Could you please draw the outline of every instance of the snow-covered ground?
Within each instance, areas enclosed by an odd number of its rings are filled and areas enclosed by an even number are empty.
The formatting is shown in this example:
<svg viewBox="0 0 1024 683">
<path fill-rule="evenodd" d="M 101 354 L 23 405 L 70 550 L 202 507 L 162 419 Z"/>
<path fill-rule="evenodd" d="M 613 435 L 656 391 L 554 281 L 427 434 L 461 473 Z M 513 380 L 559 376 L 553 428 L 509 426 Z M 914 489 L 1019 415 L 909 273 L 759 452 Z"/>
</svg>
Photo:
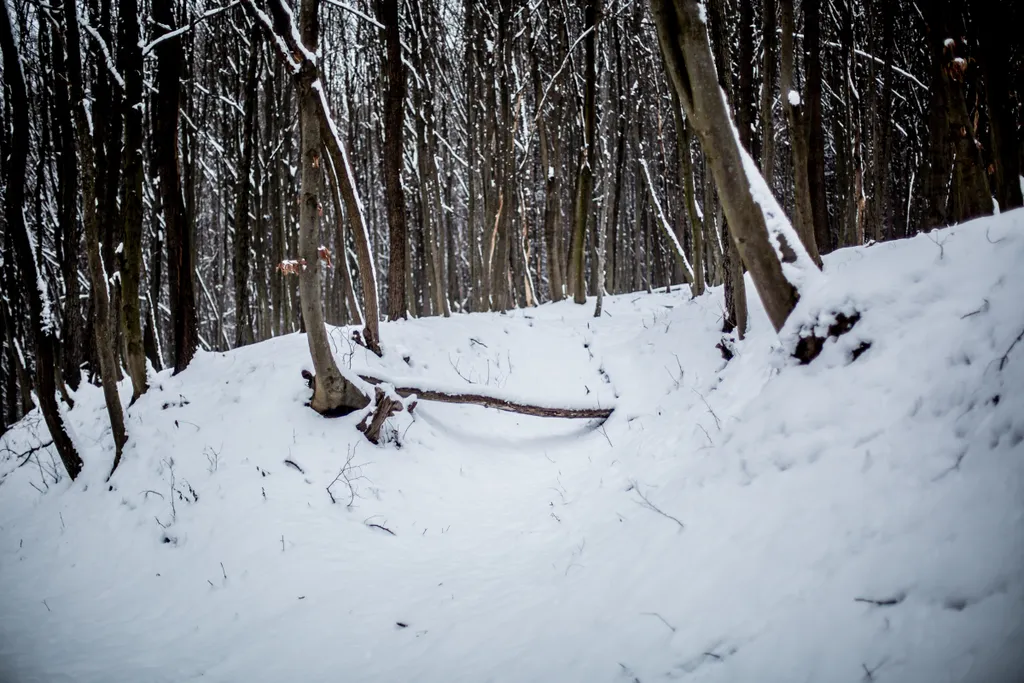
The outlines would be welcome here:
<svg viewBox="0 0 1024 683">
<path fill-rule="evenodd" d="M 310 365 L 305 340 L 296 334 L 225 354 L 201 354 L 181 376 L 158 375 L 150 392 L 128 411 L 130 446 L 108 491 L 112 445 L 99 389 L 83 387 L 69 416 L 87 468 L 78 482 L 52 482 L 46 449 L 18 468 L 19 454 L 47 439 L 42 421 L 32 415 L 4 438 L 0 453 L 0 680 L 120 683 L 206 681 L 811 681 L 1020 681 L 1024 675 L 1024 340 L 1007 352 L 1024 327 L 1024 212 L 1018 211 L 912 239 L 837 252 L 779 340 L 748 283 L 751 330 L 727 364 L 718 349 L 722 290 L 692 301 L 687 291 L 610 297 L 599 321 L 587 307 L 565 303 L 509 313 L 436 318 L 383 325 L 384 359 L 373 358 L 336 330 L 338 359 L 355 370 L 430 387 L 461 386 L 549 404 L 615 406 L 608 423 L 531 418 L 475 407 L 422 403 L 392 421 L 399 445 L 372 447 L 354 428 L 358 416 L 325 420 L 303 406 L 309 395 L 299 373 Z M 788 358 L 794 330 L 830 310 L 861 311 L 862 320 L 807 367 Z M 851 362 L 862 341 L 871 347 Z"/>
</svg>

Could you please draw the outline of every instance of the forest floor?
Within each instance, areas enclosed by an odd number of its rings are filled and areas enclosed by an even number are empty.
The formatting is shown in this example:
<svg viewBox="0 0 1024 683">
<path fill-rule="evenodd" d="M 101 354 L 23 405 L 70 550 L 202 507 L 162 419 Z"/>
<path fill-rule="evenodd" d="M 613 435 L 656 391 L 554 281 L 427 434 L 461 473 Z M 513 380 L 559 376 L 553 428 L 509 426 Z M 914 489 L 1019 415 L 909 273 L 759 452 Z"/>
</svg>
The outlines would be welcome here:
<svg viewBox="0 0 1024 683">
<path fill-rule="evenodd" d="M 607 423 L 526 417 L 487 409 L 424 402 L 390 421 L 397 443 L 373 447 L 354 428 L 359 416 L 323 419 L 304 406 L 310 395 L 299 373 L 310 366 L 305 338 L 295 334 L 227 353 L 201 353 L 182 375 L 157 374 L 150 391 L 128 410 L 129 445 L 111 490 L 104 482 L 113 454 L 100 390 L 83 386 L 68 417 L 87 466 L 78 482 L 54 481 L 48 448 L 20 456 L 48 439 L 41 419 L 31 414 L 0 443 L 0 680 L 117 683 L 205 681 L 760 681 L 1020 681 L 1024 666 L 1024 339 L 1013 345 L 1024 329 L 1024 210 L 897 242 L 840 251 L 826 258 L 826 278 L 804 299 L 781 336 L 773 332 L 748 279 L 751 330 L 728 363 L 719 351 L 722 290 L 692 300 L 686 289 L 609 297 L 603 318 L 569 302 L 504 314 L 475 314 L 382 325 L 383 360 L 349 344 L 347 329 L 333 331 L 344 366 L 408 384 L 474 391 L 554 405 L 615 407 Z M 807 367 L 787 355 L 800 325 L 828 325 L 829 312 L 857 310 L 862 319 Z"/>
</svg>

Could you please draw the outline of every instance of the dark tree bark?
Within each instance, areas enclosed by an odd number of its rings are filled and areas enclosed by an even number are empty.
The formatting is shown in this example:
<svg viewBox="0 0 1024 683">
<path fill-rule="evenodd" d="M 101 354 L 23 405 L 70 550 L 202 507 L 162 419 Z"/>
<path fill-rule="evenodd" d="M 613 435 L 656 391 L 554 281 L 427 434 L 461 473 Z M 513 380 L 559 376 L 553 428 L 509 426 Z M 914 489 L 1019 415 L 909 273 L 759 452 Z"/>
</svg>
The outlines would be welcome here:
<svg viewBox="0 0 1024 683">
<path fill-rule="evenodd" d="M 773 188 L 775 157 L 775 142 L 773 108 L 775 83 L 777 70 L 776 43 L 777 6 L 775 0 L 764 0 L 762 12 L 763 58 L 762 66 L 761 115 L 761 171 L 769 188 Z"/>
<path fill-rule="evenodd" d="M 829 253 L 835 248 L 831 238 L 830 219 L 826 195 L 825 172 L 825 150 L 822 108 L 822 90 L 821 35 L 820 24 L 821 0 L 803 0 L 805 26 L 804 31 L 804 62 L 806 74 L 806 104 L 809 166 L 808 170 L 815 243 L 819 254 Z"/>
<path fill-rule="evenodd" d="M 28 100 L 21 62 L 8 8 L 5 1 L 0 8 L 0 48 L 3 52 L 4 76 L 11 98 L 12 124 L 9 170 L 4 200 L 6 229 L 11 234 L 18 268 L 26 285 L 23 290 L 28 303 L 35 353 L 35 371 L 36 393 L 40 408 L 54 444 L 70 478 L 74 480 L 82 469 L 83 463 L 65 426 L 64 419 L 57 402 L 55 370 L 56 366 L 57 329 L 49 297 L 32 248 L 32 238 L 24 221 L 24 169 L 27 163 L 30 138 Z"/>
<path fill-rule="evenodd" d="M 53 106 L 56 134 L 59 141 L 58 176 L 58 232 L 56 241 L 64 287 L 64 303 L 61 319 L 61 372 L 64 382 L 73 390 L 78 389 L 85 350 L 83 338 L 84 324 L 81 314 L 79 275 L 79 263 L 81 232 L 77 209 L 78 193 L 78 170 L 75 152 L 75 134 L 70 105 L 70 93 L 67 86 L 67 65 L 58 28 L 54 24 L 52 31 L 53 62 L 55 73 Z"/>
<path fill-rule="evenodd" d="M 973 124 L 968 114 L 963 83 L 966 61 L 957 57 L 957 37 L 962 34 L 952 16 L 949 0 L 936 0 L 923 6 L 931 64 L 928 164 L 924 196 L 928 202 L 927 228 L 961 222 L 983 215 L 992 213 L 993 207 L 984 164 L 976 141 Z"/>
<path fill-rule="evenodd" d="M 984 73 L 986 101 L 988 106 L 994 176 L 995 195 L 1000 207 L 1004 211 L 1024 205 L 1020 183 L 1021 165 L 1021 152 L 1014 103 L 1011 99 L 1012 85 L 1008 68 L 1011 57 L 1010 49 L 1019 38 L 1019 22 L 1011 19 L 1022 16 L 1018 5 L 1013 9 L 1006 0 L 989 0 L 977 4 L 979 25 L 980 62 Z"/>
<path fill-rule="evenodd" d="M 770 241 L 769 229 L 763 209 L 754 199 L 748 174 L 756 171 L 751 160 L 744 164 L 744 152 L 731 128 L 731 119 L 727 104 L 722 96 L 710 47 L 701 4 L 696 0 L 652 0 L 652 7 L 661 48 L 670 77 L 688 117 L 693 123 L 711 167 L 734 242 L 751 275 L 769 318 L 776 330 L 780 330 L 799 299 L 799 293 L 782 272 L 782 263 Z M 799 262 L 800 244 L 790 244 L 776 225 L 770 239 L 776 240 L 786 262 Z"/>
<path fill-rule="evenodd" d="M 720 205 L 716 210 L 717 224 L 720 231 L 720 241 L 723 246 L 722 253 L 722 263 L 724 274 L 724 291 L 725 307 L 723 323 L 723 332 L 728 333 L 735 331 L 741 340 L 746 334 L 748 315 L 743 265 L 735 240 L 730 237 L 732 232 L 727 218 Z M 736 92 L 733 83 L 727 46 L 728 39 L 725 31 L 724 0 L 711 0 L 708 32 L 715 63 L 725 65 L 717 74 L 719 84 L 723 92 L 730 102 L 736 100 Z M 742 124 L 737 128 L 739 144 L 746 147 L 749 136 L 749 125 L 746 138 L 743 133 Z M 739 111 L 734 105 L 733 110 Z"/>
<path fill-rule="evenodd" d="M 256 114 L 258 102 L 259 29 L 255 26 L 251 32 L 247 71 L 245 78 L 245 96 L 241 145 L 241 155 L 236 182 L 234 214 L 234 232 L 233 253 L 235 308 L 235 347 L 249 345 L 254 341 L 249 286 L 251 268 L 250 255 L 253 240 L 250 216 L 250 208 L 252 191 L 251 174 L 256 144 Z"/>
<path fill-rule="evenodd" d="M 820 268 L 822 263 L 816 244 L 812 193 L 810 181 L 812 167 L 810 147 L 810 130 L 803 99 L 796 82 L 794 52 L 794 13 L 793 0 L 780 0 L 782 37 L 780 55 L 782 100 L 790 131 L 793 175 L 794 179 L 795 220 L 794 225 L 801 240 L 814 261 Z"/>
<path fill-rule="evenodd" d="M 167 238 L 169 296 L 174 342 L 173 359 L 174 375 L 184 370 L 192 360 L 198 344 L 198 335 L 193 262 L 194 238 L 191 223 L 187 218 L 183 193 L 178 141 L 182 66 L 185 57 L 180 39 L 169 39 L 161 42 L 155 49 L 157 60 L 157 92 L 155 102 L 160 114 L 154 117 L 154 162 L 158 167 L 161 204 Z M 156 24 L 166 26 L 168 31 L 175 29 L 174 10 L 175 0 L 153 0 L 153 17 Z"/>
<path fill-rule="evenodd" d="M 122 214 L 123 220 L 120 266 L 122 294 L 121 305 L 122 322 L 126 345 L 126 365 L 133 384 L 133 403 L 148 389 L 147 368 L 141 322 L 140 289 L 142 266 L 143 208 L 143 161 L 142 157 L 143 137 L 143 60 L 140 36 L 137 0 L 122 0 L 119 9 L 119 65 L 124 75 L 125 86 L 122 110 L 124 130 Z"/>
<path fill-rule="evenodd" d="M 570 283 L 575 304 L 586 303 L 586 287 L 584 253 L 585 240 L 591 211 L 594 177 L 596 110 L 596 56 L 597 24 L 600 0 L 587 0 L 584 11 L 584 30 L 588 32 L 584 40 L 584 57 L 583 138 L 576 184 L 573 217 L 573 226 L 570 257 Z"/>
<path fill-rule="evenodd" d="M 75 0 L 63 0 L 66 31 L 69 82 L 78 140 L 78 160 L 81 171 L 82 191 L 82 210 L 85 233 L 85 245 L 91 285 L 92 319 L 93 338 L 101 383 L 115 447 L 111 476 L 119 464 L 127 438 L 123 409 L 116 384 L 120 377 L 117 360 L 117 348 L 113 331 L 117 327 L 112 318 L 107 276 L 101 252 L 100 203 L 97 180 L 102 170 L 98 161 L 85 100 L 80 53 L 80 37 Z M 106 123 L 97 117 L 99 113 L 94 109 L 93 122 L 97 131 Z"/>
<path fill-rule="evenodd" d="M 385 26 L 384 33 L 385 59 L 383 60 L 386 86 L 383 107 L 384 140 L 382 161 L 385 189 L 389 242 L 389 261 L 387 277 L 388 293 L 388 317 L 393 321 L 407 316 L 406 294 L 406 244 L 408 239 L 406 223 L 405 200 L 402 184 L 404 116 L 406 85 L 405 67 L 401 59 L 400 33 L 398 0 L 378 0 L 377 7 L 378 20 Z"/>
</svg>

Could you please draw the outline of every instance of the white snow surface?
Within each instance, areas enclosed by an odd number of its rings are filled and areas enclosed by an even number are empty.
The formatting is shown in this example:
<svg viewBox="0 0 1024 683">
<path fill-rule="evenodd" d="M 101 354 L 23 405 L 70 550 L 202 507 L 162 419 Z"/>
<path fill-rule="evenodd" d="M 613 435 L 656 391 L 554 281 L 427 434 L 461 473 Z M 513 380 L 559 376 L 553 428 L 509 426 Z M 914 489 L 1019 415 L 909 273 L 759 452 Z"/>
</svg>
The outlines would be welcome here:
<svg viewBox="0 0 1024 683">
<path fill-rule="evenodd" d="M 829 254 L 824 275 L 810 284 L 781 337 L 775 335 L 755 295 L 750 294 L 750 332 L 727 364 L 718 351 L 722 289 L 691 300 L 688 290 L 606 297 L 604 318 L 569 302 L 510 312 L 382 324 L 383 360 L 347 343 L 348 329 L 332 330 L 340 363 L 354 370 L 552 404 L 616 406 L 608 423 L 531 418 L 475 407 L 426 403 L 393 420 L 401 445 L 372 446 L 353 428 L 359 416 L 325 419 L 303 406 L 309 395 L 299 372 L 310 364 L 305 338 L 291 335 L 228 353 L 201 353 L 182 375 L 156 374 L 149 392 L 126 411 L 130 440 L 110 491 L 104 481 L 113 456 L 101 390 L 84 385 L 68 418 L 87 467 L 78 481 L 53 483 L 33 458 L 21 468 L 16 454 L 49 439 L 36 412 L 3 437 L 0 450 L 0 680 L 21 682 L 536 681 L 1020 681 L 1024 653 L 1024 341 L 1010 348 L 1024 327 L 1024 210 L 904 240 Z M 861 321 L 804 367 L 786 353 L 799 329 L 827 325 L 835 311 L 860 311 Z M 330 486 L 350 453 L 354 502 L 343 480 Z M 872 344 L 856 361 L 850 355 L 863 341 Z"/>
</svg>

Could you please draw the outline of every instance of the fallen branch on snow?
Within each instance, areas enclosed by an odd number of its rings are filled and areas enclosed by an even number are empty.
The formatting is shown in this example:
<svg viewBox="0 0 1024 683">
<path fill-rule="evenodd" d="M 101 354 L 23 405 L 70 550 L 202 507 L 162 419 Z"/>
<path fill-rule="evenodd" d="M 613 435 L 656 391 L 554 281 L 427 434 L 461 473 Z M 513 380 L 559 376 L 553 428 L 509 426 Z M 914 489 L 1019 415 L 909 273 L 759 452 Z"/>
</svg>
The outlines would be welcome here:
<svg viewBox="0 0 1024 683">
<path fill-rule="evenodd" d="M 403 399 L 415 395 L 417 399 L 455 404 L 469 404 L 532 416 L 577 419 L 598 419 L 607 420 L 613 412 L 614 408 L 575 408 L 542 406 L 517 402 L 496 396 L 479 393 L 458 393 L 414 387 L 395 387 L 394 392 Z M 360 379 L 372 385 L 384 384 L 385 380 L 361 374 Z"/>
</svg>

